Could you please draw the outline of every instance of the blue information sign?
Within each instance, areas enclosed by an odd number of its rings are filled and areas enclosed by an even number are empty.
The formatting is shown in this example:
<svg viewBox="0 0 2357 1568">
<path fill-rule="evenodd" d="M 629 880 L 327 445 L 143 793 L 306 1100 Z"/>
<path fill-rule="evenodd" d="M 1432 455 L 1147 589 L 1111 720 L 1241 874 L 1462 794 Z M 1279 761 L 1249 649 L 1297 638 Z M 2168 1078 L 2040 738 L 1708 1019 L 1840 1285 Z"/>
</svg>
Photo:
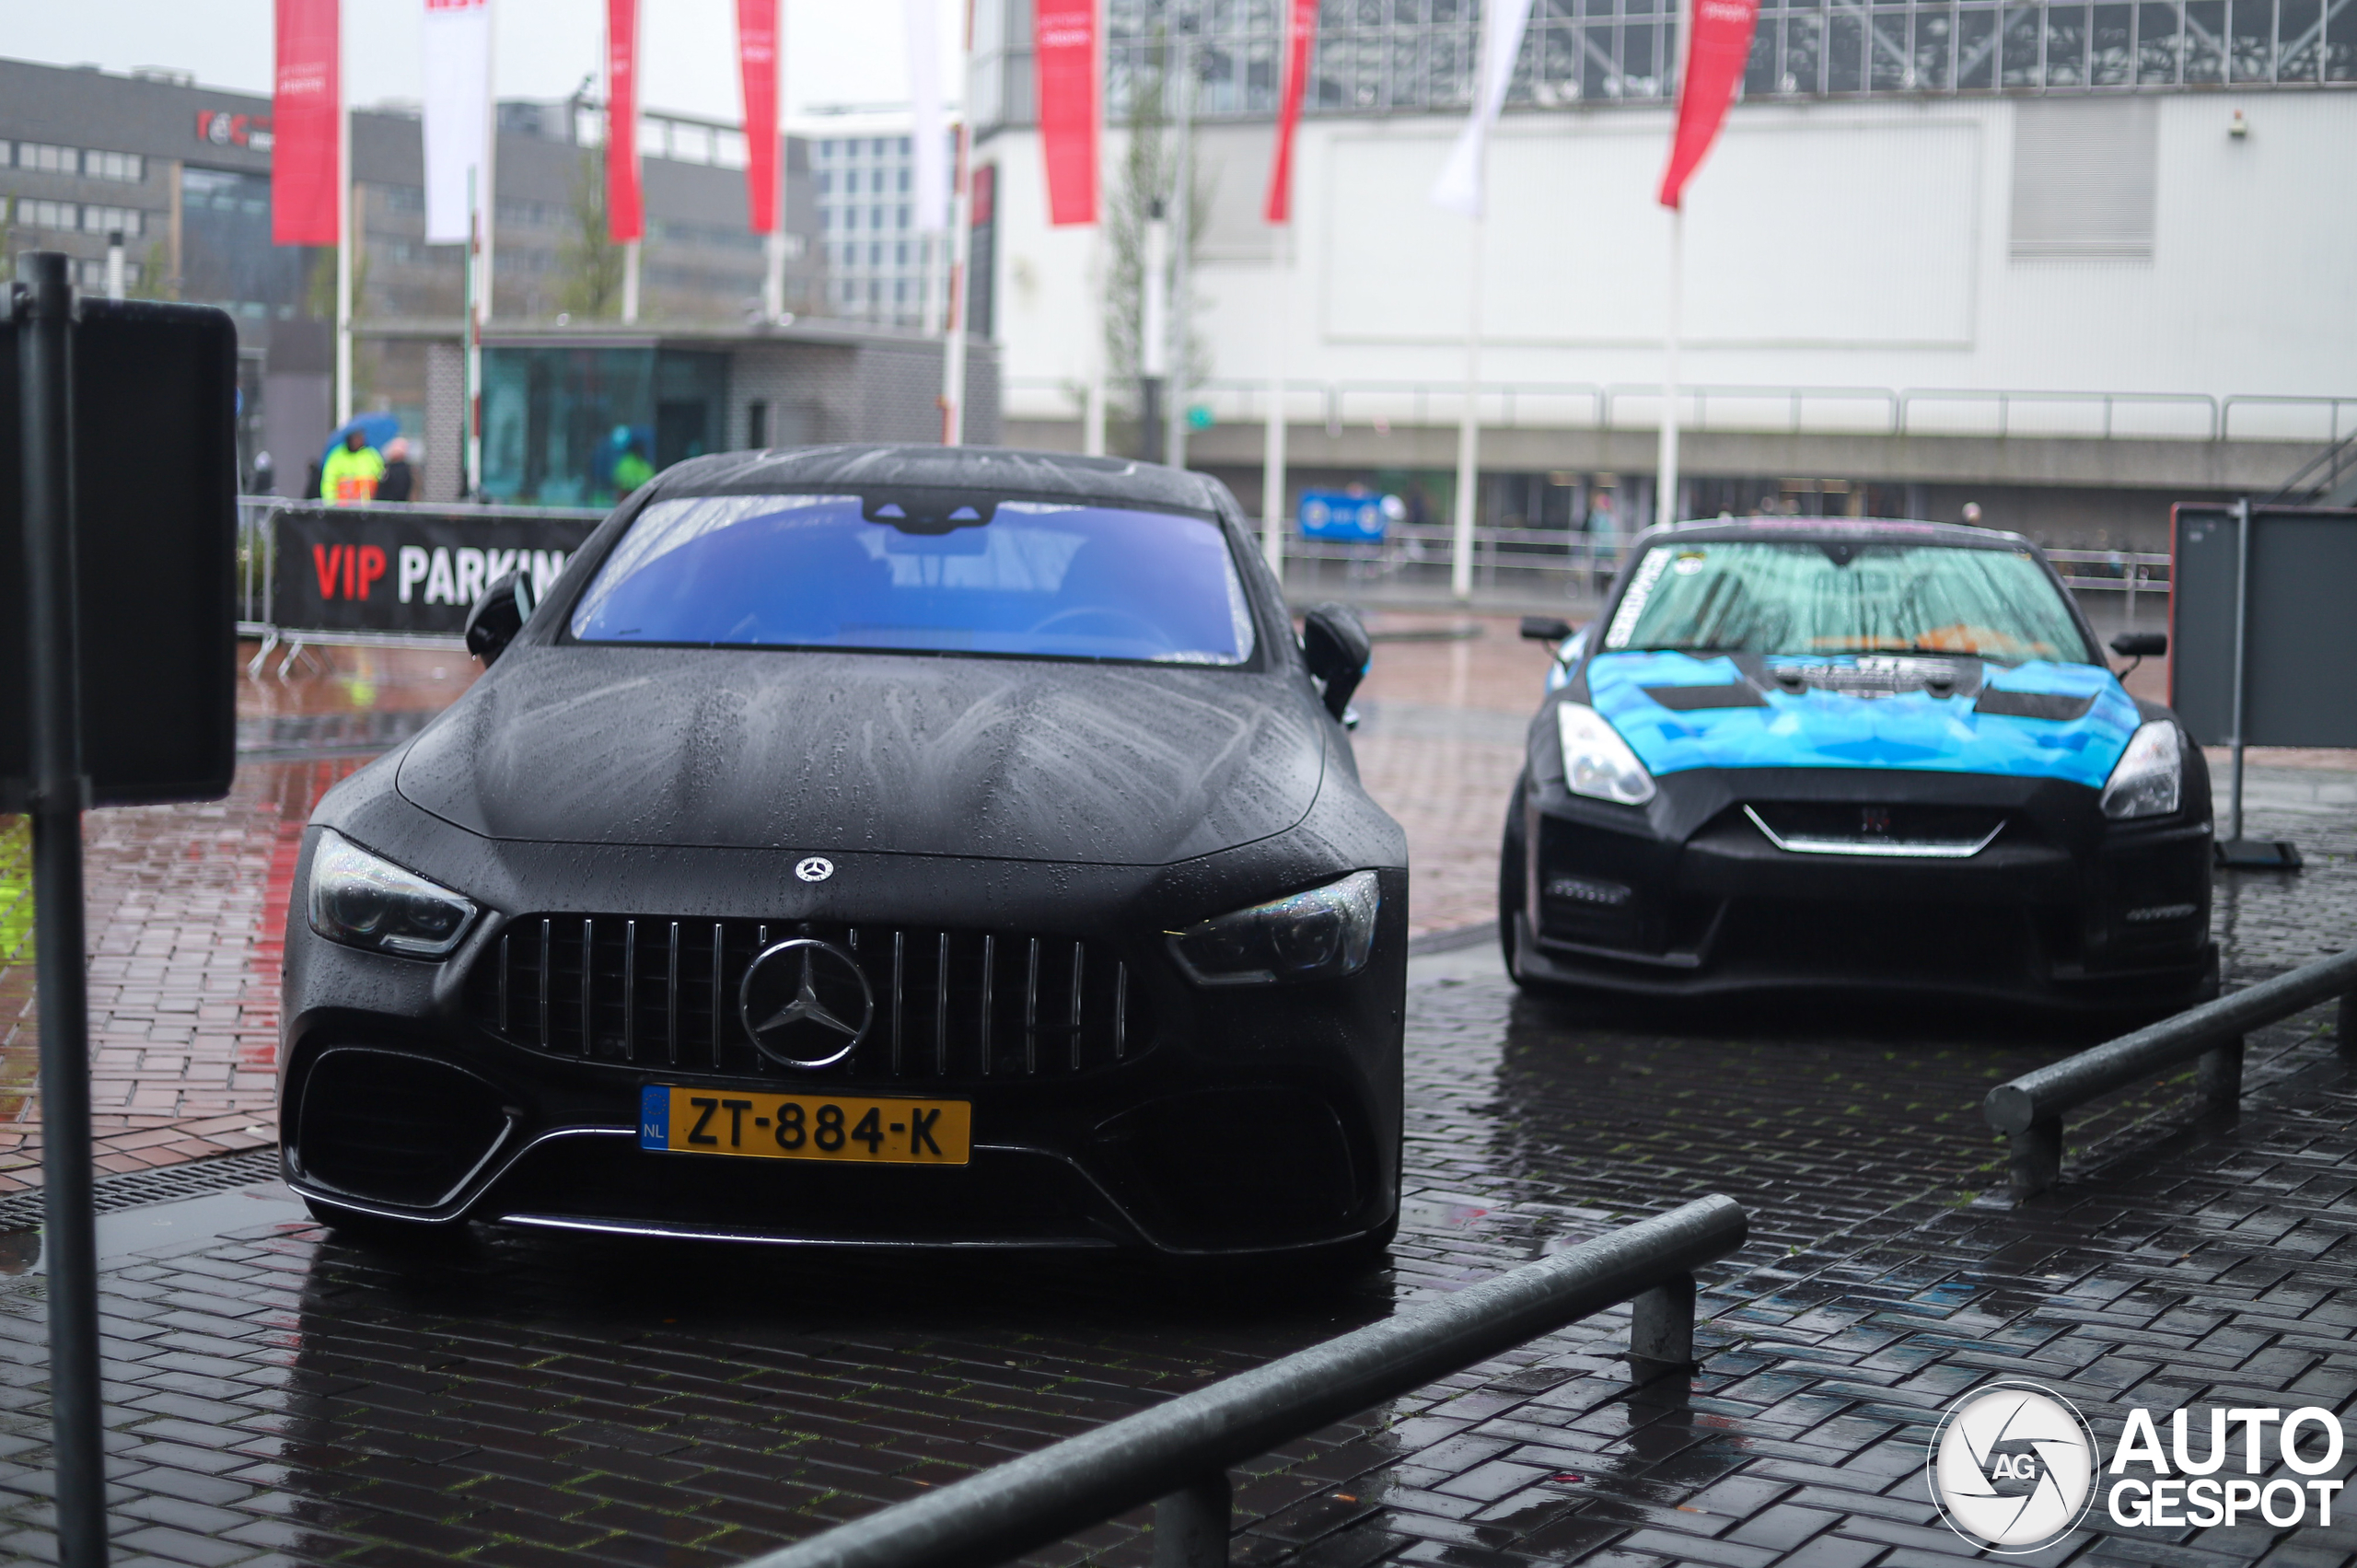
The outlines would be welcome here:
<svg viewBox="0 0 2357 1568">
<path fill-rule="evenodd" d="M 1300 501 L 1299 522 L 1304 539 L 1352 542 L 1380 542 L 1386 536 L 1387 513 L 1383 495 L 1358 494 L 1341 491 L 1306 491 Z"/>
</svg>

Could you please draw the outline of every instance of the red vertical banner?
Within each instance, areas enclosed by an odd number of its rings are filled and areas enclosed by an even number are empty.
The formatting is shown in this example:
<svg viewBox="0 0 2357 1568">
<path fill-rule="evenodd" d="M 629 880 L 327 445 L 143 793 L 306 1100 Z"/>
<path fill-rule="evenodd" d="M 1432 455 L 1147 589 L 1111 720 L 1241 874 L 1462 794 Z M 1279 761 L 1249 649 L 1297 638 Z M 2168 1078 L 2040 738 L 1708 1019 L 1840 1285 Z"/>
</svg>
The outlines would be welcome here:
<svg viewBox="0 0 2357 1568">
<path fill-rule="evenodd" d="M 609 240 L 619 245 L 644 238 L 644 221 L 637 122 L 638 98 L 635 71 L 637 31 L 637 0 L 608 0 L 607 58 L 608 105 L 605 173 Z"/>
<path fill-rule="evenodd" d="M 1293 149 L 1306 91 L 1308 63 L 1314 38 L 1318 0 L 1289 0 L 1285 41 L 1285 64 L 1270 184 L 1264 212 L 1265 222 L 1281 226 L 1290 221 Z"/>
<path fill-rule="evenodd" d="M 1038 110 L 1049 191 L 1050 222 L 1056 226 L 1095 223 L 1097 216 L 1097 18 L 1096 0 L 1038 0 L 1034 15 Z"/>
<path fill-rule="evenodd" d="M 737 8 L 747 154 L 747 175 L 751 232 L 764 234 L 778 232 L 780 225 L 780 191 L 778 111 L 778 0 L 737 0 Z"/>
<path fill-rule="evenodd" d="M 1692 0 L 1686 68 L 1681 79 L 1677 125 L 1670 160 L 1658 192 L 1661 204 L 1673 208 L 1680 207 L 1684 186 L 1707 154 L 1720 130 L 1749 55 L 1758 17 L 1759 0 Z"/>
<path fill-rule="evenodd" d="M 341 188 L 340 124 L 341 107 L 339 0 L 276 0 L 272 181 L 273 241 L 278 245 L 335 245 L 339 239 Z"/>
</svg>

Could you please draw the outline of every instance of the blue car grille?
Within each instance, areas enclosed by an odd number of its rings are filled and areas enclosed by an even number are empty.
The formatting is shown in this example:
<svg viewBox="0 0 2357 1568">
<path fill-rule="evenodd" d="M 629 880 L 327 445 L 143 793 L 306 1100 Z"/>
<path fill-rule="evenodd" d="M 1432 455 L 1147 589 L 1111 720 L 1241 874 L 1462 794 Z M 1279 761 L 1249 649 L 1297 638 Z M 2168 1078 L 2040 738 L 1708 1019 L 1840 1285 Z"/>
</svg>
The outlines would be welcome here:
<svg viewBox="0 0 2357 1568">
<path fill-rule="evenodd" d="M 477 963 L 467 985 L 468 1010 L 479 1025 L 511 1044 L 569 1058 L 700 1076 L 771 1075 L 794 1082 L 951 1081 L 1072 1076 L 1138 1058 L 1151 1040 L 1131 968 L 1111 946 L 1065 935 L 814 923 L 566 914 L 518 918 Z M 869 984 L 876 1008 L 868 1031 L 844 1062 L 822 1070 L 781 1067 L 756 1048 L 737 1015 L 738 989 L 754 958 L 772 943 L 803 936 L 821 938 L 851 952 Z"/>
</svg>

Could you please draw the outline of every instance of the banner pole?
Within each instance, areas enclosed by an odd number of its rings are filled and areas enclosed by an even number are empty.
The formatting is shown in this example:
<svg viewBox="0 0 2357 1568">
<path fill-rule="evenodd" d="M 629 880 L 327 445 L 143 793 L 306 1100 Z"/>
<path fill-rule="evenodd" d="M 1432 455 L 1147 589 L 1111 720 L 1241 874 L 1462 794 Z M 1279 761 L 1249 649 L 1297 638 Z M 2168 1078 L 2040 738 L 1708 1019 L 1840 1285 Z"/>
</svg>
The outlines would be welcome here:
<svg viewBox="0 0 2357 1568">
<path fill-rule="evenodd" d="M 93 1180 L 81 817 L 89 791 L 80 754 L 73 479 L 72 379 L 73 298 L 64 255 L 36 252 L 22 258 L 18 365 L 22 451 L 22 507 L 29 650 L 29 761 L 44 1184 L 43 1260 L 48 1280 L 52 1405 L 60 1560 L 65 1568 L 103 1568 L 108 1560 Z"/>
<path fill-rule="evenodd" d="M 1285 401 L 1290 282 L 1289 225 L 1271 226 L 1274 295 L 1271 336 L 1272 363 L 1264 439 L 1263 519 L 1263 552 L 1269 566 L 1282 587 L 1284 576 L 1284 536 L 1287 433 Z"/>
<path fill-rule="evenodd" d="M 968 273 L 970 263 L 971 182 L 970 129 L 962 118 L 954 134 L 950 233 L 941 238 L 949 256 L 944 303 L 944 340 L 943 444 L 949 447 L 963 446 L 967 393 L 968 330 L 967 323 Z M 965 56 L 960 51 L 961 75 Z"/>
<path fill-rule="evenodd" d="M 354 407 L 352 325 L 353 305 L 353 215 L 351 159 L 351 124 L 343 56 L 343 32 L 339 15 L 337 33 L 337 219 L 335 331 L 335 421 L 339 430 L 352 420 Z"/>
<path fill-rule="evenodd" d="M 1679 354 L 1682 329 L 1683 205 L 1670 208 L 1670 234 L 1663 416 L 1660 430 L 1657 465 L 1655 522 L 1665 527 L 1678 521 L 1679 472 Z"/>
<path fill-rule="evenodd" d="M 1465 342 L 1465 374 L 1459 431 L 1452 551 L 1451 581 L 1452 596 L 1458 601 L 1470 600 L 1472 591 L 1479 451 L 1480 344 L 1485 220 L 1477 211 L 1470 223 L 1469 306 Z"/>
<path fill-rule="evenodd" d="M 632 239 L 623 244 L 623 271 L 621 318 L 624 323 L 634 323 L 638 319 L 640 306 L 640 264 L 641 248 L 639 239 Z"/>
<path fill-rule="evenodd" d="M 496 0 L 485 0 L 484 34 L 485 133 L 482 154 L 482 187 L 480 207 L 480 275 L 477 281 L 474 320 L 486 323 L 493 316 L 496 204 L 496 170 L 499 127 L 495 72 Z"/>
<path fill-rule="evenodd" d="M 1192 117 L 1195 63 L 1193 20 L 1182 11 L 1178 18 L 1179 67 L 1176 86 L 1176 165 L 1170 225 L 1171 263 L 1169 307 L 1166 319 L 1168 340 L 1163 451 L 1166 463 L 1174 468 L 1187 468 L 1188 367 L 1186 364 L 1191 283 L 1190 258 L 1192 220 Z"/>
</svg>

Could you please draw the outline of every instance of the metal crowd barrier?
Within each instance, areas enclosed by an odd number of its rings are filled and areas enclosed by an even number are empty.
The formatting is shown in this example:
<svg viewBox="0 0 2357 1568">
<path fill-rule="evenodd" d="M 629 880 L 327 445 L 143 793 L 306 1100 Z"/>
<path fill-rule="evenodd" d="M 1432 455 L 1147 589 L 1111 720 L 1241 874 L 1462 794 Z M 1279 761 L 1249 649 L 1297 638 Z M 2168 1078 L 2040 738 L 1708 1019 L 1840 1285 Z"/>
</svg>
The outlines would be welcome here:
<svg viewBox="0 0 2357 1568">
<path fill-rule="evenodd" d="M 2017 1198 L 2047 1191 L 2059 1180 L 2062 1152 L 2062 1115 L 2094 1098 L 2191 1061 L 2198 1060 L 2197 1093 L 2212 1109 L 2232 1109 L 2240 1098 L 2245 1035 L 2248 1030 L 2275 1022 L 2335 995 L 2340 998 L 2338 1020 L 2339 1048 L 2344 1058 L 2357 1060 L 2357 947 L 2198 1006 L 2003 1084 L 1989 1091 L 1982 1109 L 1989 1126 L 2008 1137 L 2011 1185 Z"/>
<path fill-rule="evenodd" d="M 1713 1195 L 1257 1369 L 1238 1375 L 753 1560 L 747 1568 L 981 1568 L 1031 1551 L 1154 1500 L 1155 1568 L 1223 1568 L 1228 1560 L 1231 1497 L 1227 1468 L 1622 1301 L 1634 1300 L 1630 1356 L 1668 1366 L 1693 1363 L 1694 1268 L 1736 1250 L 1747 1237 L 1747 1214 L 1731 1198 Z"/>
</svg>

